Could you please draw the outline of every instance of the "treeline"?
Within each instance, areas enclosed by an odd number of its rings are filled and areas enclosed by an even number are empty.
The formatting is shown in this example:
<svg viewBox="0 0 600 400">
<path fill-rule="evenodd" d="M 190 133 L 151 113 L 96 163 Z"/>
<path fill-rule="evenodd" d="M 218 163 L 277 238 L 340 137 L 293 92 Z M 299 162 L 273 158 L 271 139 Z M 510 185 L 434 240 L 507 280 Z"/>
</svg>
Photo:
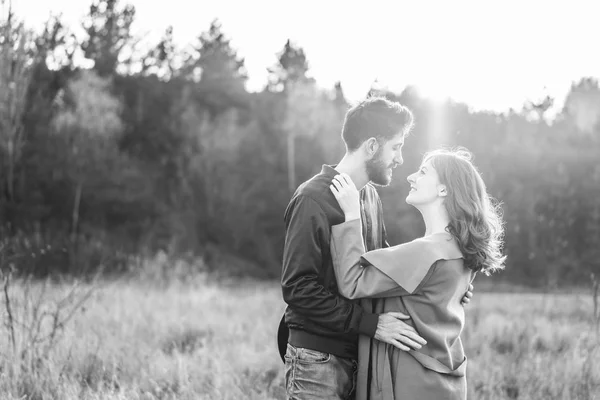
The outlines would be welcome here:
<svg viewBox="0 0 600 400">
<path fill-rule="evenodd" d="M 78 37 L 57 18 L 50 19 L 41 33 L 34 34 L 10 11 L 0 25 L 0 142 L 2 190 L 0 194 L 4 264 L 38 275 L 91 272 L 102 266 L 106 272 L 121 273 L 131 268 L 131 256 L 159 251 L 176 256 L 202 257 L 200 264 L 209 269 L 225 266 L 239 274 L 278 277 L 284 236 L 283 212 L 296 185 L 318 172 L 323 163 L 335 163 L 344 153 L 340 130 L 347 104 L 341 84 L 329 89 L 320 88 L 310 76 L 308 57 L 300 46 L 282 39 L 282 50 L 275 55 L 264 90 L 251 93 L 246 90 L 247 70 L 218 21 L 214 21 L 187 52 L 176 47 L 171 27 L 150 51 L 141 51 L 131 30 L 136 8 L 110 0 L 96 0 L 82 23 L 86 35 Z M 470 111 L 466 105 L 450 102 L 440 104 L 425 99 L 410 87 L 399 94 L 373 88 L 369 94 L 384 95 L 402 102 L 414 111 L 417 125 L 406 146 L 406 161 L 391 187 L 381 190 L 390 241 L 396 243 L 416 237 L 423 232 L 419 216 L 403 202 L 408 188 L 402 177 L 417 166 L 424 151 L 443 145 L 462 145 L 473 151 L 492 194 L 502 201 L 507 228 L 508 269 L 501 276 L 518 283 L 549 286 L 586 280 L 594 270 L 599 272 L 600 214 L 600 91 L 597 81 L 588 77 L 573 85 L 561 114 L 549 125 L 545 117 L 553 99 L 525 104 L 524 109 L 503 114 Z M 81 68 L 80 57 L 88 61 L 91 68 Z"/>
</svg>

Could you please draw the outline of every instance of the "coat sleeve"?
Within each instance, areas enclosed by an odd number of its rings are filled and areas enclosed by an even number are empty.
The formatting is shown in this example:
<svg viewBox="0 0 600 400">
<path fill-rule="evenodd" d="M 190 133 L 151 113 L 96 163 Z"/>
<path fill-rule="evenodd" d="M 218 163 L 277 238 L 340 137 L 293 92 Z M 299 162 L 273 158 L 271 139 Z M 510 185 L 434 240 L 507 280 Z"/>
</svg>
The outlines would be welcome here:
<svg viewBox="0 0 600 400">
<path fill-rule="evenodd" d="M 342 295 L 350 299 L 367 298 L 395 297 L 411 294 L 385 274 L 370 264 L 362 257 L 365 251 L 360 219 L 355 219 L 332 227 L 331 245 L 334 268 L 339 290 Z"/>
<path fill-rule="evenodd" d="M 378 315 L 367 311 L 345 298 L 328 290 L 319 277 L 323 274 L 322 270 L 323 245 L 330 246 L 330 227 L 326 216 L 318 204 L 313 199 L 303 196 L 298 196 L 291 203 L 286 212 L 286 230 L 281 283 L 283 299 L 293 310 L 304 315 L 312 321 L 331 330 L 342 333 L 354 332 L 373 337 L 377 327 Z"/>
</svg>

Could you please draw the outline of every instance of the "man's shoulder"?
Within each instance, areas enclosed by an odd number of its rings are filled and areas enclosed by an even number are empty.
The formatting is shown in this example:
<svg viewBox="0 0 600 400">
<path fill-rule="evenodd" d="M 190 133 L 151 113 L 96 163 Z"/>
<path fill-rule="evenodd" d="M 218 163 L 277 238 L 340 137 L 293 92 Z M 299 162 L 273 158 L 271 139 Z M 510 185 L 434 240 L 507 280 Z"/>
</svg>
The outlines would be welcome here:
<svg viewBox="0 0 600 400">
<path fill-rule="evenodd" d="M 297 189 L 294 197 L 301 196 L 307 197 L 311 199 L 320 204 L 325 202 L 329 202 L 329 197 L 330 191 L 329 187 L 331 184 L 332 178 L 324 174 L 321 173 L 314 176 L 308 180 L 302 183 Z"/>
<path fill-rule="evenodd" d="M 300 185 L 295 192 L 290 202 L 286 211 L 286 215 L 292 210 L 298 207 L 307 208 L 318 210 L 326 215 L 328 219 L 335 218 L 336 215 L 341 213 L 337 201 L 331 192 L 329 187 L 333 178 L 321 173 L 314 176 Z"/>
</svg>

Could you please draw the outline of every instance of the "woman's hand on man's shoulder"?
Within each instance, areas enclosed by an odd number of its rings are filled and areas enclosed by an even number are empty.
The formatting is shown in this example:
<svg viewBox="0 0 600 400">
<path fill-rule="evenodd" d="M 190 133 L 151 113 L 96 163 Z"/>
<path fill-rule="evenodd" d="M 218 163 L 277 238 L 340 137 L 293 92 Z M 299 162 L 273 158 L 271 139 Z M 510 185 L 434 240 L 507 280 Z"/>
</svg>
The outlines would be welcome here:
<svg viewBox="0 0 600 400">
<path fill-rule="evenodd" d="M 356 219 L 360 219 L 360 194 L 350 177 L 345 173 L 341 173 L 334 177 L 330 186 L 330 189 L 338 202 L 345 215 L 345 220 L 348 221 Z"/>
</svg>

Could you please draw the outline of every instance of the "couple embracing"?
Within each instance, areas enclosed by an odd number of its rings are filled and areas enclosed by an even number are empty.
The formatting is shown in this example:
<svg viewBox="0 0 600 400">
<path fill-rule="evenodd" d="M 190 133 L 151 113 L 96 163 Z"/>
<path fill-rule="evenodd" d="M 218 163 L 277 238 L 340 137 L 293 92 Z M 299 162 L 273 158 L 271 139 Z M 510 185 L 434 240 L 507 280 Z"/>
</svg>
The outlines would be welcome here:
<svg viewBox="0 0 600 400">
<path fill-rule="evenodd" d="M 387 186 L 391 182 L 393 168 L 403 163 L 402 152 L 405 139 L 413 124 L 413 115 L 406 107 L 383 98 L 371 97 L 352 107 L 346 114 L 342 132 L 347 152 L 337 166 L 324 165 L 320 173 L 301 185 L 296 191 L 285 212 L 286 233 L 282 274 L 283 297 L 288 306 L 278 331 L 279 351 L 285 362 L 285 383 L 288 398 L 296 400 L 317 399 L 354 399 L 358 400 L 467 399 L 466 374 L 467 362 L 460 336 L 465 320 L 464 305 L 470 301 L 473 280 L 477 272 L 488 273 L 503 268 L 504 258 L 502 252 L 503 225 L 497 208 L 488 194 L 484 183 L 467 150 L 435 150 L 425 155 L 417 172 L 409 176 L 410 191 L 405 201 L 420 211 L 426 227 L 424 236 L 407 243 L 391 246 L 387 242 L 380 200 L 374 185 Z"/>
</svg>

